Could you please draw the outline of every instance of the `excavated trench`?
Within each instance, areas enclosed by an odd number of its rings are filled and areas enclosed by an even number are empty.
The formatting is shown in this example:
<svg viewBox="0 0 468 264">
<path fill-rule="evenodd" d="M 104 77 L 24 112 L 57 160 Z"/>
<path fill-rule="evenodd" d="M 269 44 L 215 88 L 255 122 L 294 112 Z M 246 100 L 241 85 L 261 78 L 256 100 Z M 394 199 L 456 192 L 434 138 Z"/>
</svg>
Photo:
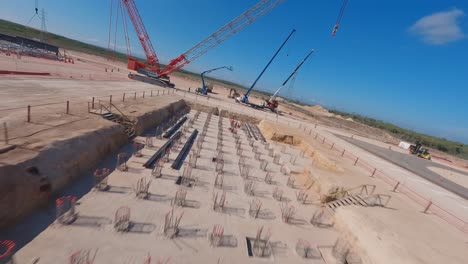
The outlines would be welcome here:
<svg viewBox="0 0 468 264">
<path fill-rule="evenodd" d="M 98 123 L 102 125 L 94 129 L 92 127 L 83 132 L 64 139 L 59 138 L 46 145 L 32 156 L 22 161 L 7 163 L 0 163 L 0 229 L 12 228 L 27 216 L 41 208 L 48 210 L 53 207 L 54 197 L 63 194 L 66 189 L 70 189 L 83 175 L 90 174 L 106 157 L 114 163 L 116 153 L 120 152 L 129 142 L 128 136 L 121 125 L 104 120 L 89 122 L 82 125 Z M 136 135 L 142 135 L 148 130 L 166 122 L 174 121 L 172 116 L 186 114 L 190 109 L 184 100 L 178 100 L 155 109 L 133 113 L 129 117 L 134 121 Z M 80 190 L 82 195 L 89 191 L 92 184 L 92 178 L 88 183 L 87 190 Z M 11 155 L 4 156 L 4 160 L 15 155 L 12 151 L 0 155 Z M 0 233 L 0 238 L 5 235 Z M 17 151 L 23 151 L 20 147 Z"/>
</svg>

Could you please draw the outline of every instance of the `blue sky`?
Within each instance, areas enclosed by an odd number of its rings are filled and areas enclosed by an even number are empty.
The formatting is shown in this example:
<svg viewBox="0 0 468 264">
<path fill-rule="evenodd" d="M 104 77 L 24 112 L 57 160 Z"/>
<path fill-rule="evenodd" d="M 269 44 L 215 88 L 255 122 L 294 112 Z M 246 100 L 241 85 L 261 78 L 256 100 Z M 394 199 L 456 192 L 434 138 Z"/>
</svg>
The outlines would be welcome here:
<svg viewBox="0 0 468 264">
<path fill-rule="evenodd" d="M 247 85 L 253 81 L 293 27 L 298 31 L 288 43 L 257 85 L 261 89 L 274 91 L 312 47 L 316 51 L 298 74 L 292 96 L 310 103 L 318 103 L 341 110 L 358 113 L 390 122 L 417 131 L 468 143 L 468 1 L 462 0 L 398 0 L 390 1 L 350 0 L 336 38 L 332 38 L 330 34 L 341 4 L 341 0 L 288 0 L 185 68 L 196 72 L 223 65 L 234 66 L 234 72 L 220 71 L 211 75 Z M 196 0 L 159 1 L 153 0 L 135 0 L 160 60 L 166 62 L 182 53 L 257 2 L 257 0 Z M 47 14 L 47 30 L 96 45 L 107 46 L 110 0 L 83 0 L 75 1 L 39 0 L 39 8 L 44 8 Z M 0 0 L 0 18 L 26 24 L 34 12 L 34 0 Z M 142 54 L 131 26 L 132 51 Z M 36 17 L 29 26 L 40 27 L 40 21 Z M 120 37 L 117 43 L 124 47 L 124 39 Z"/>
</svg>

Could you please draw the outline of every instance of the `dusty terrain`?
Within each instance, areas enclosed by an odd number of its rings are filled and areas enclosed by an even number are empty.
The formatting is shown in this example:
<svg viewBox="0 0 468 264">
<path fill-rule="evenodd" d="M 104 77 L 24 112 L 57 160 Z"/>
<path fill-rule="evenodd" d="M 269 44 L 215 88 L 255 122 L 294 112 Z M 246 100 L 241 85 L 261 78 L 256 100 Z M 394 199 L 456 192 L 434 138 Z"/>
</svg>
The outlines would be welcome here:
<svg viewBox="0 0 468 264">
<path fill-rule="evenodd" d="M 440 168 L 444 170 L 448 170 L 461 175 L 468 177 L 468 173 L 458 170 L 420 158 L 414 155 L 410 155 L 406 153 L 401 153 L 384 148 L 376 146 L 372 144 L 352 138 L 340 136 L 342 139 L 350 142 L 355 145 L 368 151 L 375 155 L 387 160 L 390 162 L 408 170 L 462 197 L 466 199 L 468 198 L 468 189 L 464 186 L 452 181 L 448 178 L 444 178 L 444 175 L 438 174 L 437 171 L 431 170 L 428 168 L 431 166 Z"/>
<path fill-rule="evenodd" d="M 0 225 L 4 226 L 32 211 L 33 207 L 45 201 L 53 194 L 80 176 L 89 169 L 95 166 L 97 162 L 127 143 L 128 137 L 122 127 L 97 115 L 76 112 L 75 119 L 70 121 L 67 117 L 59 119 L 59 124 L 52 125 L 45 115 L 41 124 L 39 117 L 31 128 L 38 130 L 24 131 L 29 134 L 10 139 L 9 143 L 15 146 L 15 148 L 0 155 L 0 191 L 1 195 L 0 200 Z M 140 98 L 133 101 L 131 105 L 116 102 L 115 105 L 127 112 L 128 117 L 135 121 L 135 133 L 138 135 L 157 124 L 161 123 L 170 116 L 186 107 L 177 96 L 161 96 L 147 98 Z M 150 120 L 144 116 L 149 116 Z"/>
<path fill-rule="evenodd" d="M 300 149 L 307 149 L 313 153 L 319 153 L 325 159 L 336 164 L 330 172 L 330 166 L 324 166 L 322 161 L 314 161 L 315 168 L 311 168 L 311 176 L 317 179 L 312 188 L 316 196 L 317 192 L 322 195 L 337 187 L 343 187 L 347 189 L 354 189 L 361 185 L 375 186 L 374 194 L 389 196 L 389 203 L 383 208 L 374 208 L 354 206 L 338 208 L 334 222 L 340 233 L 340 239 L 344 239 L 346 245 L 356 245 L 357 254 L 361 259 L 362 263 L 438 263 L 446 261 L 453 263 L 463 263 L 467 255 L 465 245 L 466 236 L 454 229 L 446 229 L 446 223 L 442 223 L 439 219 L 422 214 L 419 206 L 401 194 L 393 192 L 381 181 L 363 174 L 362 169 L 358 169 L 350 162 L 346 162 L 338 155 L 311 138 L 303 138 L 298 130 L 294 131 L 289 128 L 272 124 L 265 129 L 275 131 L 283 134 L 294 135 L 302 142 L 296 147 Z M 303 178 L 301 184 L 308 181 Z M 439 249 L 435 253 L 432 249 Z M 326 167 L 329 170 L 322 170 Z M 431 252 L 425 255 L 424 252 Z"/>
<path fill-rule="evenodd" d="M 15 255 L 16 260 L 23 261 L 38 258 L 46 263 L 62 263 L 74 252 L 85 249 L 97 250 L 96 263 L 114 262 L 120 260 L 142 262 L 148 254 L 155 259 L 171 259 L 170 263 L 209 262 L 218 261 L 222 263 L 256 263 L 263 258 L 249 256 L 244 237 L 253 237 L 260 226 L 266 226 L 272 233 L 271 239 L 272 255 L 266 258 L 275 263 L 333 263 L 345 257 L 349 263 L 393 263 L 397 258 L 399 263 L 439 263 L 444 260 L 453 263 L 462 263 L 466 257 L 464 235 L 454 228 L 436 217 L 421 213 L 418 205 L 412 202 L 402 194 L 394 193 L 380 180 L 363 175 L 362 169 L 345 160 L 300 130 L 284 125 L 262 122 L 260 126 L 273 151 L 281 155 L 279 163 L 283 163 L 291 169 L 291 176 L 295 180 L 292 186 L 287 183 L 288 177 L 279 172 L 279 166 L 274 163 L 268 149 L 256 140 L 253 145 L 261 152 L 276 183 L 272 186 L 263 181 L 265 172 L 258 169 L 259 161 L 254 160 L 246 134 L 240 131 L 242 146 L 250 168 L 250 178 L 256 182 L 256 194 L 249 196 L 244 191 L 245 180 L 241 176 L 237 165 L 239 158 L 235 150 L 234 141 L 228 129 L 229 123 L 225 118 L 223 125 L 224 157 L 227 162 L 224 168 L 225 179 L 224 188 L 228 199 L 229 213 L 214 212 L 212 208 L 212 193 L 219 192 L 214 185 L 215 172 L 212 158 L 215 154 L 214 147 L 218 133 L 217 118 L 212 118 L 196 167 L 192 172 L 197 181 L 192 187 L 181 187 L 174 183 L 184 170 L 176 171 L 169 168 L 179 151 L 172 152 L 163 168 L 161 178 L 154 178 L 150 170 L 142 169 L 141 164 L 155 152 L 155 148 L 144 148 L 142 157 L 133 157 L 127 162 L 128 172 L 115 171 L 108 177 L 109 191 L 92 191 L 80 199 L 77 207 L 78 217 L 75 224 L 63 225 L 56 223 L 48 228 Z M 373 189 L 372 193 L 388 197 L 384 208 L 345 206 L 338 208 L 335 216 L 331 213 L 331 220 L 339 231 L 339 235 L 332 228 L 310 224 L 310 218 L 320 211 L 320 197 L 329 194 L 334 188 L 355 189 L 363 184 Z M 180 187 L 187 190 L 188 205 L 174 208 L 177 214 L 184 212 L 181 224 L 181 235 L 169 240 L 163 233 L 164 215 L 171 210 L 175 193 Z M 285 224 L 281 217 L 280 203 L 272 197 L 275 188 L 281 188 L 285 196 L 296 209 L 296 224 Z M 128 206 L 131 210 L 131 219 L 133 226 L 126 234 L 113 231 L 114 213 L 120 206 Z M 222 224 L 230 242 L 229 246 L 211 247 L 208 238 L 214 224 Z M 297 255 L 296 245 L 299 239 L 308 240 L 322 257 L 306 260 Z M 139 178 L 152 179 L 148 201 L 135 198 L 135 183 Z M 264 215 L 258 219 L 251 217 L 248 212 L 251 199 L 258 199 L 263 202 Z M 192 128 L 201 131 L 207 114 L 202 112 Z M 297 193 L 302 190 L 309 194 L 304 204 L 296 200 Z M 281 135 L 293 136 L 292 145 L 281 143 L 285 139 Z M 430 247 L 444 251 L 433 251 L 429 254 L 424 254 Z M 155 139 L 156 150 L 164 141 Z M 117 253 L 114 248 L 126 248 Z M 378 251 L 374 249 L 376 243 L 380 245 Z M 137 138 L 141 143 L 145 138 Z M 341 252 L 344 246 L 347 253 Z M 300 153 L 305 150 L 304 158 Z M 189 128 L 187 136 L 192 132 Z"/>
<path fill-rule="evenodd" d="M 84 248 L 99 249 L 96 263 L 114 262 L 122 260 L 143 260 L 148 254 L 155 259 L 170 259 L 172 263 L 195 263 L 220 261 L 222 263 L 254 263 L 261 261 L 260 257 L 249 257 L 245 237 L 254 237 L 259 227 L 264 226 L 272 235 L 270 240 L 273 252 L 271 256 L 263 258 L 278 263 L 323 263 L 319 256 L 309 260 L 302 260 L 295 252 L 295 246 L 299 238 L 310 240 L 315 245 L 325 245 L 332 246 L 337 236 L 333 230 L 314 227 L 308 223 L 308 218 L 317 206 L 295 204 L 295 189 L 286 187 L 286 176 L 279 174 L 279 166 L 274 164 L 261 143 L 255 142 L 265 159 L 269 161 L 268 171 L 272 172 L 276 185 L 269 185 L 261 181 L 265 173 L 258 169 L 259 162 L 254 160 L 246 136 L 240 131 L 246 158 L 251 169 L 250 176 L 256 183 L 256 194 L 249 196 L 243 190 L 245 182 L 240 175 L 234 141 L 228 129 L 229 121 L 225 118 L 223 124 L 225 170 L 224 187 L 219 190 L 213 186 L 215 174 L 212 160 L 213 154 L 212 146 L 217 134 L 217 118 L 213 118 L 203 145 L 200 157 L 192 173 L 198 179 L 193 187 L 182 187 L 174 183 L 188 164 L 178 172 L 168 168 L 179 152 L 171 152 L 169 163 L 164 164 L 162 179 L 154 178 L 149 170 L 142 169 L 141 164 L 156 151 L 145 147 L 142 158 L 132 157 L 128 162 L 129 172 L 116 171 L 109 176 L 108 184 L 113 188 L 117 186 L 125 193 L 101 192 L 93 191 L 81 199 L 76 211 L 87 217 L 113 220 L 113 215 L 116 209 L 123 205 L 131 207 L 131 220 L 140 226 L 144 226 L 143 230 L 131 230 L 127 233 L 116 233 L 110 225 L 104 224 L 99 227 L 74 225 L 66 226 L 54 224 L 24 248 L 17 255 L 17 260 L 21 261 L 38 257 L 46 263 L 59 263 L 65 261 L 71 252 Z M 164 215 L 171 210 L 171 203 L 177 190 L 182 188 L 186 190 L 190 205 L 174 208 L 177 213 L 184 212 L 181 224 L 181 235 L 173 239 L 165 238 L 163 233 Z M 281 220 L 280 207 L 281 203 L 270 197 L 275 187 L 282 188 L 284 195 L 297 207 L 296 224 L 286 224 Z M 225 230 L 225 235 L 230 237 L 230 244 L 216 248 L 211 247 L 208 238 L 214 224 L 221 224 Z M 147 200 L 138 200 L 132 192 L 135 181 L 142 177 L 153 180 L 150 188 L 151 198 Z M 224 188 L 227 196 L 228 206 L 225 213 L 212 211 L 212 193 L 222 193 Z M 257 220 L 249 215 L 249 202 L 253 199 L 260 199 L 263 203 L 262 215 Z M 201 130 L 207 115 L 202 112 L 192 128 Z M 287 160 L 298 152 L 291 149 L 292 153 L 283 155 L 283 159 Z M 300 171 L 300 164 L 307 164 L 307 159 L 298 158 L 297 166 Z M 156 147 L 162 145 L 165 141 L 155 140 Z M 116 255 L 115 248 L 127 248 Z M 64 243 L 69 237 L 73 237 L 73 243 Z M 62 248 L 58 252 L 53 248 Z M 144 138 L 136 138 L 140 142 Z"/>
<path fill-rule="evenodd" d="M 2 169 L 17 162 L 55 165 L 60 169 L 45 174 L 79 177 L 90 173 L 75 167 L 73 173 L 60 171 L 61 164 L 54 163 L 53 158 L 58 157 L 86 165 L 90 172 L 104 167 L 99 161 L 126 142 L 121 127 L 87 111 L 94 96 L 96 106 L 113 104 L 136 122 L 146 120 L 138 132 L 176 121 L 168 117 L 185 110 L 157 110 L 182 99 L 204 111 L 186 132 L 187 137 L 195 128 L 201 132 L 210 108 L 215 107 L 243 120 L 263 120 L 259 125 L 268 141 L 267 147 L 258 141 L 254 142 L 274 177 L 275 185 L 264 183 L 265 171 L 259 170 L 260 161 L 255 159 L 245 131 L 239 130 L 247 164 L 257 188 L 257 195 L 250 196 L 244 192 L 245 183 L 238 166 L 239 159 L 227 117 L 223 122 L 226 192 L 230 213 L 218 213 L 211 210 L 214 188 L 214 158 L 218 133 L 218 117 L 212 117 L 197 165 L 193 173 L 201 185 L 187 188 L 187 198 L 193 206 L 176 208 L 176 213 L 184 212 L 181 224 L 184 236 L 169 240 L 163 235 L 164 215 L 172 208 L 171 201 L 180 187 L 173 182 L 187 168 L 188 156 L 181 171 L 169 168 L 179 151 L 172 152 L 164 166 L 162 178 L 154 178 L 151 171 L 141 166 L 166 141 L 155 137 L 155 130 L 133 140 L 147 145 L 149 136 L 155 146 L 146 146 L 142 151 L 142 157 L 131 157 L 128 161 L 129 170 L 125 172 L 115 170 L 115 156 L 111 156 L 112 164 L 104 166 L 113 169 L 107 181 L 114 191 L 103 192 L 71 189 L 67 194 L 80 196 L 76 210 L 79 216 L 75 224 L 65 225 L 29 221 L 38 235 L 24 239 L 16 250 L 15 261 L 27 263 L 37 256 L 40 263 L 64 263 L 77 250 L 98 250 L 96 264 L 122 261 L 142 263 L 148 254 L 155 259 L 171 259 L 169 263 L 210 262 L 227 263 L 263 263 L 265 258 L 248 256 L 246 237 L 254 237 L 260 225 L 271 231 L 271 255 L 265 259 L 279 263 L 339 263 L 345 258 L 351 263 L 462 263 L 467 258 L 466 241 L 468 217 L 466 200 L 410 172 L 349 143 L 336 135 L 352 136 L 369 143 L 403 153 L 394 144 L 394 140 L 383 132 L 331 115 L 319 107 L 281 106 L 286 115 L 279 115 L 246 107 L 227 97 L 230 89 L 216 85 L 215 92 L 207 97 L 187 92 L 200 86 L 199 81 L 173 76 L 177 91 L 127 80 L 125 65 L 85 54 L 73 53 L 75 65 L 29 58 L 0 58 L 0 69 L 17 67 L 23 71 L 50 71 L 51 77 L 1 76 L 0 92 L 3 99 L 0 103 L 0 122 L 6 122 L 9 132 L 10 144 L 18 148 L 0 155 Z M 354 195 L 363 185 L 372 188 L 374 193 L 389 198 L 383 207 L 340 206 L 335 212 L 328 210 L 321 224 L 311 221 L 320 214 L 323 200 L 334 192 L 347 190 Z M 113 229 L 114 213 L 121 206 L 129 206 L 134 229 L 126 233 L 118 233 Z M 283 223 L 280 209 L 283 204 L 272 197 L 277 186 L 296 210 L 297 223 Z M 222 224 L 232 244 L 227 247 L 211 248 L 207 237 L 215 224 Z M 135 198 L 136 181 L 142 177 L 152 181 L 149 191 L 152 199 L 142 200 Z M 252 219 L 248 212 L 251 200 L 256 198 L 263 202 L 266 219 Z M 310 242 L 315 258 L 302 259 L 296 247 L 300 238 Z M 465 181 L 461 176 L 430 167 L 438 175 L 460 184 Z M 13 228 L 0 231 L 0 239 L 14 239 L 21 232 Z M 95 156 L 88 154 L 103 142 L 116 144 Z M 52 150 L 57 151 L 45 161 L 34 161 L 34 157 Z M 359 159 L 359 163 L 343 156 L 336 148 L 343 148 Z M 54 220 L 54 204 L 52 200 L 46 209 L 39 209 Z M 379 177 L 371 177 L 372 170 L 385 173 L 393 185 Z M 301 190 L 309 196 L 304 204 L 296 198 Z M 58 144 L 74 138 L 79 146 Z M 290 177 L 281 171 L 281 163 L 289 168 Z M 271 153 L 280 155 L 279 164 L 274 164 Z M 31 105 L 31 121 L 27 122 L 27 105 Z M 80 135 L 98 134 L 92 141 Z M 130 142 L 127 146 L 127 155 L 135 151 Z M 64 148 L 75 156 L 60 155 Z M 251 96 L 253 102 L 260 103 L 261 97 Z M 430 200 L 434 205 L 421 214 Z M 102 133 L 104 128 L 119 136 Z M 401 188 L 392 192 L 397 181 Z M 12 174 L 2 172 L 1 179 Z M 71 104 L 66 114 L 66 100 Z M 2 191 L 3 199 L 9 194 Z M 195 109 L 188 115 L 193 118 Z M 371 195 L 365 199 L 376 199 Z"/>
<path fill-rule="evenodd" d="M 429 166 L 427 168 L 447 179 L 467 188 L 468 188 L 468 173 L 462 173 L 453 171 L 453 170 L 436 167 Z"/>
</svg>

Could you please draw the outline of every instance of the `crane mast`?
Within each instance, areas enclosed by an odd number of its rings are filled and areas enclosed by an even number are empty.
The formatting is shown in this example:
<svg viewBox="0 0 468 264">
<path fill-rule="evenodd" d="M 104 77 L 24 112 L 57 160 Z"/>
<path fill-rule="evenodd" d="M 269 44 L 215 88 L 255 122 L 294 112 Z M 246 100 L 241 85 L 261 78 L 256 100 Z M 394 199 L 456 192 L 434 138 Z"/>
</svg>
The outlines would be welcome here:
<svg viewBox="0 0 468 264">
<path fill-rule="evenodd" d="M 147 59 L 147 67 L 154 71 L 159 72 L 160 68 L 159 61 L 150 39 L 140 15 L 134 0 L 121 0 L 125 6 L 131 21 L 134 27 Z M 138 61 L 129 55 L 128 68 L 132 70 L 137 70 L 143 66 L 145 66 L 145 64 Z"/>
</svg>

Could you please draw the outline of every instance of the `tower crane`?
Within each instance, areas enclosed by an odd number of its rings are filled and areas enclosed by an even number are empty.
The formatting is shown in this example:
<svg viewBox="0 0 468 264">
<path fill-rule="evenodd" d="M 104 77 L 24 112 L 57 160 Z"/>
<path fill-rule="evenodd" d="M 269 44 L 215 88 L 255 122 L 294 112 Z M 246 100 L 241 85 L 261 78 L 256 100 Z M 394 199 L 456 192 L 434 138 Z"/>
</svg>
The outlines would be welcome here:
<svg viewBox="0 0 468 264">
<path fill-rule="evenodd" d="M 222 66 L 223 67 L 219 67 L 205 71 L 201 73 L 202 87 L 197 89 L 196 92 L 207 96 L 208 90 L 205 83 L 204 76 L 207 74 L 217 70 L 224 69 L 224 68 L 231 71 L 233 70 L 232 67 Z"/>
<path fill-rule="evenodd" d="M 249 103 L 248 97 L 251 92 L 255 86 L 258 81 L 262 76 L 267 69 L 279 53 L 291 37 L 296 31 L 294 28 L 284 41 L 262 71 L 257 78 L 252 84 L 250 88 L 247 91 L 242 97 L 236 98 L 236 102 L 241 102 L 247 104 Z"/>
<path fill-rule="evenodd" d="M 313 48 L 302 61 L 298 64 L 294 70 L 282 84 L 268 100 L 266 100 L 263 106 L 270 109 L 270 110 L 275 112 L 278 106 L 278 102 L 276 99 L 277 96 L 281 90 L 288 82 L 298 71 L 305 62 L 314 52 Z"/>
<path fill-rule="evenodd" d="M 168 75 L 180 69 L 236 33 L 249 24 L 253 23 L 256 19 L 268 12 L 285 0 L 261 0 L 256 4 L 206 38 L 184 53 L 172 60 L 163 68 L 161 68 L 157 55 L 150 40 L 134 0 L 118 0 L 123 2 L 128 14 L 135 29 L 139 40 L 146 55 L 147 63 L 142 62 L 129 55 L 128 58 L 128 69 L 137 71 L 141 75 L 130 73 L 128 78 L 165 86 L 174 87 L 174 84 L 170 82 Z"/>
</svg>

